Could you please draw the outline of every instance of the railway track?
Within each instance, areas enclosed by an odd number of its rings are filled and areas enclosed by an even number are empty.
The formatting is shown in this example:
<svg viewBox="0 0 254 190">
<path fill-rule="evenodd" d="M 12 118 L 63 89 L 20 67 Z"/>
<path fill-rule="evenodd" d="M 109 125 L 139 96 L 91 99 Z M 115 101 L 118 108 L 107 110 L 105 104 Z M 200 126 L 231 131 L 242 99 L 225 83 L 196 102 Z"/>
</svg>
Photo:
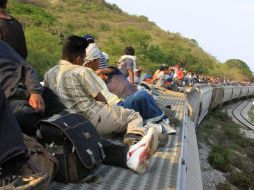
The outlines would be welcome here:
<svg viewBox="0 0 254 190">
<path fill-rule="evenodd" d="M 233 105 L 228 111 L 229 115 L 231 115 L 235 121 L 242 125 L 245 128 L 254 131 L 254 123 L 251 122 L 247 115 L 248 115 L 248 110 L 250 109 L 252 102 L 252 100 L 244 100 L 246 101 L 241 101 Z"/>
</svg>

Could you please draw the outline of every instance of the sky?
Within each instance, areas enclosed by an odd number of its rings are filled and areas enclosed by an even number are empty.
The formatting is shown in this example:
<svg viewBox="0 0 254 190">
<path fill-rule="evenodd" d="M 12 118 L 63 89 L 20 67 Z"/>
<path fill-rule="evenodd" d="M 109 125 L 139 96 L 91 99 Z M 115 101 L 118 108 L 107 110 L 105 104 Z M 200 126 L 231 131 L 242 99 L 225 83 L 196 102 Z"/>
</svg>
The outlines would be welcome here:
<svg viewBox="0 0 254 190">
<path fill-rule="evenodd" d="M 215 57 L 222 63 L 229 59 L 240 59 L 246 63 L 254 73 L 254 0 L 173 0 L 105 0 L 109 3 L 115 4 L 125 12 L 132 15 L 143 15 L 148 17 L 149 21 L 155 22 L 159 27 L 166 31 L 178 33 L 185 37 L 196 40 L 201 48 L 203 48 L 206 52 Z"/>
</svg>

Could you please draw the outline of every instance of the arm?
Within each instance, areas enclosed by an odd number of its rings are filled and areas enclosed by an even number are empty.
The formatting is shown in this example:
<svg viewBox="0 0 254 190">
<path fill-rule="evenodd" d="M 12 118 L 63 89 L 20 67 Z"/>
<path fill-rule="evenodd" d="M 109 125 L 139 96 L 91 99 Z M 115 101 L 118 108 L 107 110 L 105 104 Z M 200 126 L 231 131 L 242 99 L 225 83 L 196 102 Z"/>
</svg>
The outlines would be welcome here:
<svg viewBox="0 0 254 190">
<path fill-rule="evenodd" d="M 129 58 L 124 61 L 126 66 L 127 72 L 128 77 L 131 84 L 134 84 L 134 63 L 132 59 Z"/>
<path fill-rule="evenodd" d="M 107 103 L 107 100 L 106 99 L 100 91 L 95 98 L 96 101 L 98 101 L 102 102 Z"/>
<path fill-rule="evenodd" d="M 103 74 L 104 75 L 106 75 L 112 72 L 113 70 L 109 68 L 105 68 L 103 69 L 99 69 L 94 72 L 99 76 Z"/>
<path fill-rule="evenodd" d="M 133 70 L 129 69 L 128 71 L 128 75 L 130 83 L 133 84 L 134 84 L 134 74 Z"/>
<path fill-rule="evenodd" d="M 158 74 L 152 78 L 149 82 L 146 83 L 150 84 L 154 83 L 153 82 L 158 80 L 160 78 L 158 76 L 160 75 Z"/>
<path fill-rule="evenodd" d="M 40 83 L 38 76 L 35 70 L 29 65 L 25 63 L 23 66 L 23 71 L 25 82 L 26 87 L 28 90 L 30 94 L 42 94 L 43 92 L 43 88 Z"/>
<path fill-rule="evenodd" d="M 28 101 L 29 104 L 34 110 L 39 111 L 44 111 L 45 109 L 45 104 L 43 99 L 41 95 L 39 94 L 31 94 Z"/>
<path fill-rule="evenodd" d="M 154 81 L 158 79 L 154 78 L 149 81 L 145 83 L 152 84 L 153 84 Z"/>
<path fill-rule="evenodd" d="M 44 111 L 45 107 L 45 104 L 41 95 L 43 92 L 43 87 L 40 85 L 39 80 L 37 76 L 37 74 L 33 68 L 27 64 L 25 64 L 24 67 L 24 75 L 26 88 L 27 88 L 30 94 L 30 96 L 28 102 L 30 106 L 34 109 L 38 111 Z"/>
<path fill-rule="evenodd" d="M 82 82 L 81 85 L 85 88 L 83 88 L 89 96 L 93 97 L 96 101 L 98 101 L 102 102 L 107 103 L 107 101 L 106 99 L 101 92 L 103 90 L 103 86 L 98 82 L 100 81 L 104 82 L 100 79 L 99 81 L 98 78 L 99 78 L 95 73 L 94 71 L 88 68 L 85 68 L 83 71 L 83 75 L 80 76 L 82 77 L 80 81 Z"/>
</svg>

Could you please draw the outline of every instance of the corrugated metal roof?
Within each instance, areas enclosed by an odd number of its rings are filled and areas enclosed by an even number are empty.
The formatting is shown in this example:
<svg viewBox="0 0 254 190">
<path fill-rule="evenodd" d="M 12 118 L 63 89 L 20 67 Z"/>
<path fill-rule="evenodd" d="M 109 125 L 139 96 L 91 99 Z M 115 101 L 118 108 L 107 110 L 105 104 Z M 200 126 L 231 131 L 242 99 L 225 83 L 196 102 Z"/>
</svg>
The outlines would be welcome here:
<svg viewBox="0 0 254 190">
<path fill-rule="evenodd" d="M 71 189 L 72 190 L 90 190 L 94 189 L 98 190 L 103 189 L 101 190 L 131 189 L 139 190 L 150 189 L 158 189 L 162 190 L 171 189 L 182 189 L 183 178 L 182 174 L 185 169 L 182 165 L 182 161 L 184 156 L 184 130 L 186 122 L 184 122 L 186 113 L 186 97 L 184 94 L 167 91 L 160 91 L 159 95 L 160 94 L 156 100 L 158 104 L 163 110 L 167 109 L 166 106 L 171 105 L 172 110 L 175 110 L 176 118 L 181 121 L 181 125 L 177 127 L 177 134 L 173 136 L 170 136 L 168 143 L 163 147 L 158 150 L 158 151 L 150 160 L 149 166 L 147 170 L 144 174 L 137 174 L 128 169 L 103 165 L 99 167 L 95 174 L 101 176 L 101 180 L 98 182 L 89 184 L 85 183 L 65 184 L 54 182 L 50 185 L 49 190 L 57 190 L 55 189 L 67 190 Z"/>
</svg>

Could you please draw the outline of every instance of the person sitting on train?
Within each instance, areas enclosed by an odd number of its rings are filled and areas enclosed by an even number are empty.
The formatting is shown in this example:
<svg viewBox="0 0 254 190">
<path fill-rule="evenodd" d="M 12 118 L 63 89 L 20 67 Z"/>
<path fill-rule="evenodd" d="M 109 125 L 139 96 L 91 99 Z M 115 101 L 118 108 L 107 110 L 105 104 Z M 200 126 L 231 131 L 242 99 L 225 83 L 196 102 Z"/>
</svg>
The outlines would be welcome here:
<svg viewBox="0 0 254 190">
<path fill-rule="evenodd" d="M 155 83 L 157 86 L 165 88 L 169 90 L 178 91 L 179 91 L 179 89 L 175 82 L 176 81 L 173 81 L 171 77 L 168 75 L 172 72 L 172 68 L 165 65 L 161 67 L 161 71 L 157 74 L 153 76 L 156 76 L 151 80 L 148 82 L 146 83 L 151 84 Z"/>
<path fill-rule="evenodd" d="M 27 167 L 31 167 L 28 164 L 29 154 L 24 143 L 22 131 L 17 121 L 8 104 L 1 86 L 0 84 L 0 189 L 27 189 L 38 187 L 49 183 L 48 175 L 40 171 L 35 171 L 32 173 L 30 169 L 28 171 Z M 102 139 L 102 144 L 105 155 L 105 157 L 102 162 L 103 164 L 125 168 L 128 168 L 137 173 L 144 173 L 148 165 L 148 159 L 156 152 L 158 140 L 157 134 L 153 128 L 149 128 L 147 134 L 138 142 L 134 145 L 129 147 L 118 143 L 114 143 L 106 139 Z"/>
<path fill-rule="evenodd" d="M 177 132 L 173 128 L 168 125 L 168 121 L 165 115 L 157 105 L 153 97 L 144 90 L 138 91 L 135 85 L 131 84 L 127 79 L 118 69 L 114 67 L 110 67 L 106 68 L 106 73 L 101 66 L 101 68 L 99 73 L 102 78 L 97 77 L 98 82 L 103 86 L 102 94 L 103 94 L 109 104 L 115 104 L 122 107 L 135 110 L 135 111 L 139 112 L 143 119 L 146 124 L 156 126 L 150 123 L 158 123 L 159 130 L 170 134 L 174 134 Z M 99 65 L 99 50 L 95 44 L 90 44 L 86 49 L 86 56 L 84 66 L 93 69 L 94 71 L 98 71 Z M 105 83 L 102 79 L 106 80 L 106 85 Z"/>
<path fill-rule="evenodd" d="M 5 95 L 12 110 L 15 115 L 20 126 L 23 132 L 30 136 L 34 136 L 36 132 L 36 124 L 39 120 L 50 116 L 54 114 L 54 113 L 58 113 L 64 109 L 63 105 L 59 102 L 51 90 L 47 88 L 42 87 L 38 79 L 36 71 L 13 49 L 6 43 L 0 39 L 0 82 L 4 91 Z"/>
<path fill-rule="evenodd" d="M 24 143 L 22 131 L 14 115 L 9 106 L 7 101 L 3 89 L 0 83 L 0 189 L 6 190 L 9 189 L 26 189 L 35 188 L 38 186 L 46 185 L 48 182 L 48 175 L 41 172 L 31 172 L 27 170 L 28 166 L 27 162 L 29 158 L 29 153 Z"/>
<path fill-rule="evenodd" d="M 164 69 L 166 66 L 166 64 L 161 64 L 160 68 L 155 71 L 152 77 L 152 79 L 158 78 L 157 77 L 157 76 L 163 69 L 164 71 Z"/>
</svg>

